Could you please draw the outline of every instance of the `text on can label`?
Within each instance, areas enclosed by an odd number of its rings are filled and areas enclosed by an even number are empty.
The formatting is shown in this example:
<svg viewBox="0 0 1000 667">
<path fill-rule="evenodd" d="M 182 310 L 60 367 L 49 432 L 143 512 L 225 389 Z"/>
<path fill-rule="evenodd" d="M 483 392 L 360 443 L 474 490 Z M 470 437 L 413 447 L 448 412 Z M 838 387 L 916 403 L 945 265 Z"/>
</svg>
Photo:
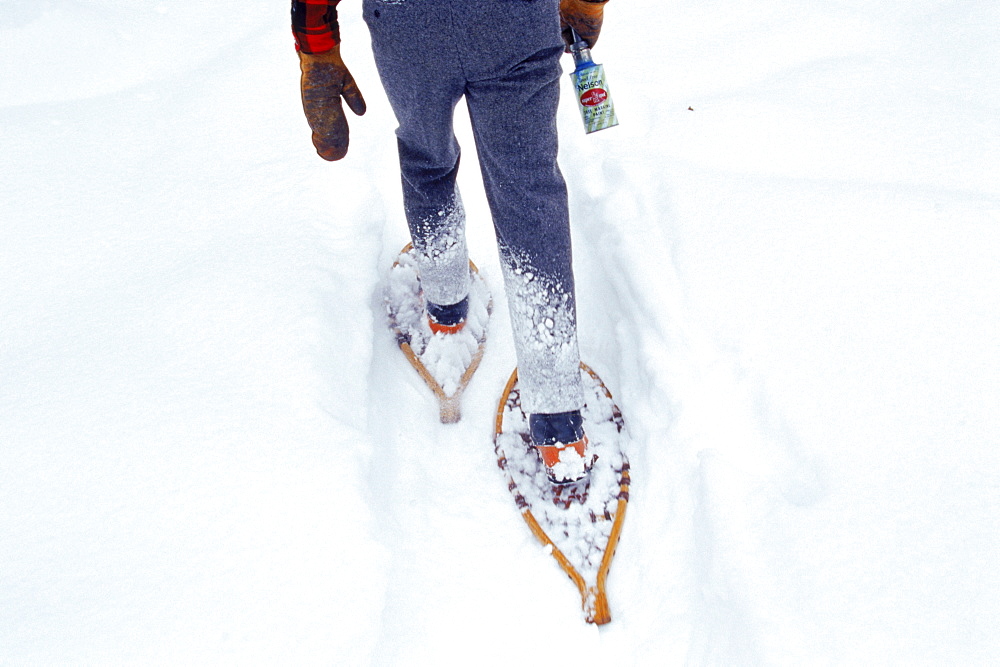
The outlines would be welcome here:
<svg viewBox="0 0 1000 667">
<path fill-rule="evenodd" d="M 607 92 L 601 88 L 593 88 L 580 96 L 580 103 L 586 106 L 595 106 L 600 104 L 606 100 L 608 96 Z"/>
</svg>

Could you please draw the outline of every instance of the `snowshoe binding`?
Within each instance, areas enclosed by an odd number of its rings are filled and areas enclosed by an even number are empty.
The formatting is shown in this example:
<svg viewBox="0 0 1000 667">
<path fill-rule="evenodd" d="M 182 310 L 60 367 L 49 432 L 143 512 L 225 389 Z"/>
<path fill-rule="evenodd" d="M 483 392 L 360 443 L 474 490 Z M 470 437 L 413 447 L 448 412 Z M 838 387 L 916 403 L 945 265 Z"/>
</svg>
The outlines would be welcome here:
<svg viewBox="0 0 1000 667">
<path fill-rule="evenodd" d="M 544 465 L 549 480 L 555 484 L 566 484 L 580 481 L 588 474 L 594 463 L 594 455 L 588 451 L 589 441 L 583 429 L 583 419 L 580 410 L 568 412 L 547 414 L 530 414 L 529 419 L 529 430 L 532 444 Z"/>
</svg>

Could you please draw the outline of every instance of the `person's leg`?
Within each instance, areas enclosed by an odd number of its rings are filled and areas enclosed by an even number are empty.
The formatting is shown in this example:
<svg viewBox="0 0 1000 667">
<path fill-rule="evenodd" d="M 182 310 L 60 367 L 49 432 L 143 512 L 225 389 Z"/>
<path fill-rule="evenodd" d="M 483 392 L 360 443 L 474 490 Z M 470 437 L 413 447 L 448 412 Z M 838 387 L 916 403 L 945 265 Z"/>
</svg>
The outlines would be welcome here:
<svg viewBox="0 0 1000 667">
<path fill-rule="evenodd" d="M 368 0 L 364 3 L 364 15 L 370 29 L 376 64 L 384 87 L 398 122 L 397 135 L 405 211 L 426 301 L 437 306 L 446 306 L 460 302 L 467 296 L 469 287 L 468 252 L 465 237 L 465 213 L 455 184 L 461 152 L 453 132 L 454 108 L 464 92 L 464 77 L 454 47 L 454 36 L 448 34 L 448 15 L 441 3 L 433 0 L 417 3 L 397 3 Z"/>
<path fill-rule="evenodd" d="M 583 403 L 576 327 L 575 296 L 566 186 L 557 165 L 556 109 L 558 105 L 561 49 L 557 22 L 552 22 L 552 45 L 530 53 L 493 77 L 468 83 L 466 93 L 488 198 L 493 216 L 504 273 L 517 354 L 523 408 L 530 413 L 561 413 L 579 410 Z"/>
</svg>

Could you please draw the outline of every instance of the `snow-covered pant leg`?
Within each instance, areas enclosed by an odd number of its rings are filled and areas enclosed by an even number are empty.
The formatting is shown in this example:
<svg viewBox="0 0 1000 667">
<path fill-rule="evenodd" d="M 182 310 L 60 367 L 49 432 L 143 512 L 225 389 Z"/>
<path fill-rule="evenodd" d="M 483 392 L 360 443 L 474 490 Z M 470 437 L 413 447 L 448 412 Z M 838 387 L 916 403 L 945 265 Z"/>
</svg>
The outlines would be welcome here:
<svg viewBox="0 0 1000 667">
<path fill-rule="evenodd" d="M 403 189 L 405 213 L 415 251 L 422 287 L 427 300 L 438 305 L 450 305 L 462 300 L 469 291 L 468 253 L 465 235 L 465 215 L 456 184 L 461 152 L 453 131 L 454 109 L 464 92 L 464 75 L 448 41 L 427 38 L 440 33 L 442 21 L 450 21 L 440 2 L 384 2 L 380 0 L 365 0 L 364 15 L 370 29 L 375 60 L 382 82 L 399 125 L 396 131 Z"/>
<path fill-rule="evenodd" d="M 558 104 L 561 44 L 531 54 L 509 71 L 495 78 L 468 83 L 467 98 L 483 176 L 497 234 L 518 361 L 522 403 L 529 413 L 555 413 L 579 409 L 582 404 L 567 191 L 557 163 L 556 109 Z"/>
<path fill-rule="evenodd" d="M 465 265 L 464 217 L 454 184 L 460 155 L 452 128 L 454 107 L 466 95 L 502 261 L 518 360 L 522 404 L 529 413 L 553 413 L 580 409 L 582 402 L 566 187 L 556 162 L 557 144 L 556 124 L 562 44 L 559 27 L 558 0 L 364 0 L 364 15 L 370 29 L 376 64 L 397 120 L 405 205 L 414 245 L 427 244 L 425 260 L 432 271 L 445 266 L 440 275 L 418 265 L 430 301 L 430 283 L 448 283 L 443 275 L 468 277 Z"/>
</svg>

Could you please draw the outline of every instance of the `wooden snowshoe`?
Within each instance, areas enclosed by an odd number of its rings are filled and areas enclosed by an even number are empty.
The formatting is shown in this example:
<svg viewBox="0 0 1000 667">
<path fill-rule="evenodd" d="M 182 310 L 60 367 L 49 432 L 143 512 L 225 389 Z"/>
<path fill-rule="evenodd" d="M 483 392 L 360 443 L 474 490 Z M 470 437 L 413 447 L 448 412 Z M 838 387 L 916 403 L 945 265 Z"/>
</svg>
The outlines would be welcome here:
<svg viewBox="0 0 1000 667">
<path fill-rule="evenodd" d="M 600 625 L 610 622 L 611 616 L 606 591 L 606 580 L 622 529 L 629 497 L 629 464 L 622 448 L 624 421 L 612 395 L 595 372 L 585 364 L 581 364 L 586 404 L 583 410 L 584 428 L 590 441 L 588 451 L 598 457 L 586 479 L 570 484 L 553 484 L 548 479 L 542 461 L 531 444 L 527 416 L 521 408 L 516 368 L 512 374 L 501 397 L 496 416 L 494 441 L 499 467 L 506 473 L 509 489 L 531 531 L 551 552 L 553 556 L 579 589 L 587 622 Z"/>
<path fill-rule="evenodd" d="M 438 399 L 440 407 L 440 419 L 442 423 L 455 423 L 461 419 L 461 396 L 478 367 L 484 353 L 489 320 L 492 310 L 491 295 L 476 266 L 470 261 L 471 276 L 468 313 L 464 327 L 457 333 L 432 333 L 428 322 L 425 303 L 411 243 L 406 245 L 401 252 L 390 272 L 384 300 L 389 320 L 400 349 Z"/>
</svg>

